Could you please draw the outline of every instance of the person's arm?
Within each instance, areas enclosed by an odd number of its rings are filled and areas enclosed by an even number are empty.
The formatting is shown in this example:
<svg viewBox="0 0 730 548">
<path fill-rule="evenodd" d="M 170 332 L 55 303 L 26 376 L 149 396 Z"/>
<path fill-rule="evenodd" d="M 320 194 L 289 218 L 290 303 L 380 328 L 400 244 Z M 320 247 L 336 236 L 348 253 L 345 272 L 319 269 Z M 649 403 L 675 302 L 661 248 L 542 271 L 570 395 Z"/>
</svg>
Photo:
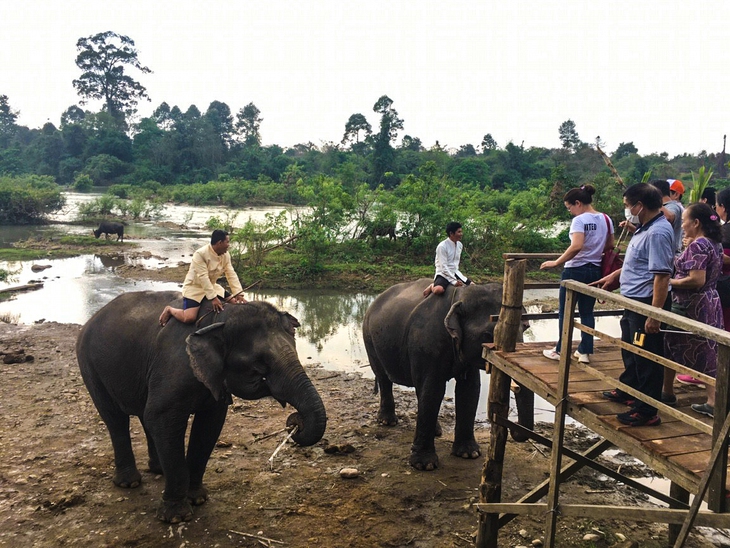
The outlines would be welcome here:
<svg viewBox="0 0 730 548">
<path fill-rule="evenodd" d="M 673 224 L 676 218 L 676 214 L 672 211 L 664 206 L 660 209 L 664 214 L 664 215 L 671 224 Z"/>
<path fill-rule="evenodd" d="M 613 249 L 615 245 L 615 241 L 614 234 L 610 233 L 607 238 L 606 243 L 604 247 L 604 253 L 609 251 Z"/>
<path fill-rule="evenodd" d="M 582 232 L 576 232 L 571 235 L 571 244 L 558 259 L 551 261 L 545 261 L 540 265 L 540 269 L 547 269 L 556 267 L 566 263 L 568 261 L 575 257 L 582 249 L 585 239 L 585 234 Z"/>
<path fill-rule="evenodd" d="M 654 273 L 653 286 L 652 306 L 659 308 L 663 308 L 668 294 L 670 274 L 668 273 Z M 660 326 L 661 322 L 656 319 L 647 317 L 645 324 L 645 333 L 659 333 Z"/>
<path fill-rule="evenodd" d="M 242 293 L 243 289 L 237 274 L 232 265 L 230 255 L 227 251 L 221 258 L 224 263 L 224 273 L 231 291 L 231 295 L 238 295 Z"/>
<path fill-rule="evenodd" d="M 698 289 L 704 286 L 706 282 L 706 270 L 690 270 L 687 277 L 678 279 L 670 279 L 670 283 L 672 287 L 684 290 Z"/>
</svg>

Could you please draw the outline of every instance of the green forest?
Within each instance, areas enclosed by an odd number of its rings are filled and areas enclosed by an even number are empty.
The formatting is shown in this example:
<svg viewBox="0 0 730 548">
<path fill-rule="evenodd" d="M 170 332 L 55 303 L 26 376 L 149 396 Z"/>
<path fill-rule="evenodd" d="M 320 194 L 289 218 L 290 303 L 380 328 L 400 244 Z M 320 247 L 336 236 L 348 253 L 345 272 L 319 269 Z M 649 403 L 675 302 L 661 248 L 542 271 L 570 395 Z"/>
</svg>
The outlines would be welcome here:
<svg viewBox="0 0 730 548">
<path fill-rule="evenodd" d="M 549 228 L 570 218 L 561 199 L 568 189 L 588 182 L 597 187 L 596 206 L 618 220 L 622 215 L 621 195 L 623 190 L 597 150 L 605 147 L 598 136 L 584 142 L 574 121 L 568 119 L 556 129 L 560 148 L 524 147 L 521 143 L 507 142 L 502 148 L 487 127 L 481 143 L 466 143 L 456 148 L 424 147 L 420 139 L 407 133 L 407 122 L 398 115 L 396 100 L 385 95 L 374 99 L 372 113 L 354 113 L 343 122 L 341 142 L 302 143 L 289 147 L 262 144 L 261 132 L 266 116 L 252 103 L 230 106 L 213 98 L 207 106 L 158 104 L 150 117 L 137 117 L 137 103 L 149 100 L 143 82 L 155 75 L 141 63 L 133 39 L 109 31 L 77 40 L 79 76 L 73 83 L 80 100 L 60 114 L 58 125 L 50 122 L 37 129 L 19 125 L 12 98 L 0 94 L 0 224 L 42 222 L 44 215 L 60 206 L 62 189 L 84 191 L 105 187 L 108 193 L 83 212 L 88 219 L 109 216 L 132 219 L 152 216 L 168 203 L 210 204 L 238 208 L 269 203 L 300 206 L 292 224 L 276 217 L 261 226 L 222 214 L 210 223 L 233 228 L 251 266 L 260 266 L 270 259 L 268 249 L 291 256 L 306 274 L 317 275 L 336 264 L 377 263 L 422 265 L 429 276 L 433 250 L 450 219 L 464 223 L 467 272 L 500 273 L 502 251 L 555 251 L 563 249 L 567 236 L 551 234 Z M 681 179 L 689 190 L 700 172 L 712 173 L 711 186 L 719 189 L 729 185 L 724 144 L 718 135 L 718 151 L 670 156 L 666 153 L 642 153 L 628 140 L 606 154 L 627 186 L 645 177 Z M 103 104 L 98 112 L 82 108 L 92 100 Z"/>
</svg>

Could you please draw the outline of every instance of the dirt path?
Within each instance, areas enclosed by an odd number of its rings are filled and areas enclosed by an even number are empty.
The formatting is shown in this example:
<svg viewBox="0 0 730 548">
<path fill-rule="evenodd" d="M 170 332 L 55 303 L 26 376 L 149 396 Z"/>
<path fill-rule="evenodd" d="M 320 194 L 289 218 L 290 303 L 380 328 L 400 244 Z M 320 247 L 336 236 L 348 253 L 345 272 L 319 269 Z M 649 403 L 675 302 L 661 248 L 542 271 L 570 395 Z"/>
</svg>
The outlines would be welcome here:
<svg viewBox="0 0 730 548">
<path fill-rule="evenodd" d="M 313 366 L 307 368 L 325 403 L 329 418 L 325 439 L 311 448 L 286 446 L 270 466 L 268 460 L 283 434 L 257 442 L 256 437 L 282 429 L 289 412 L 270 399 L 252 402 L 235 399 L 219 443 L 208 466 L 206 480 L 211 500 L 196 509 L 193 522 L 170 526 L 157 521 L 154 514 L 163 488 L 162 478 L 143 471 L 143 486 L 128 491 L 112 485 L 113 454 L 107 432 L 85 390 L 76 364 L 74 346 L 80 326 L 51 323 L 31 326 L 0 325 L 0 354 L 31 355 L 34 360 L 0 366 L 0 546 L 25 547 L 125 547 L 304 546 L 391 547 L 469 547 L 478 521 L 474 509 L 483 459 L 463 460 L 449 455 L 454 410 L 450 401 L 442 407 L 443 438 L 436 440 L 442 466 L 435 472 L 417 472 L 406 463 L 414 429 L 416 406 L 413 392 L 397 392 L 397 408 L 402 420 L 394 429 L 375 425 L 378 400 L 372 393 L 372 382 L 354 374 L 330 372 Z M 559 528 L 560 546 L 630 546 L 617 533 L 644 546 L 663 546 L 666 541 L 666 527 L 658 525 L 563 520 Z M 529 444 L 508 444 L 504 497 L 512 501 L 546 477 L 550 454 Z M 601 481 L 587 472 L 564 488 L 563 495 L 572 502 L 631 503 L 641 498 L 610 481 Z M 500 536 L 502 546 L 530 545 L 543 531 L 542 521 L 522 518 L 511 523 Z M 146 447 L 139 423 L 134 418 L 132 426 L 135 450 L 141 470 L 146 469 Z M 343 480 L 338 473 L 345 467 L 358 468 L 360 477 Z M 484 451 L 488 442 L 488 426 L 480 425 L 476 434 Z M 587 444 L 586 432 L 574 432 L 575 447 Z M 689 546 L 712 546 L 696 537 Z M 599 535 L 593 543 L 582 540 L 586 533 Z M 346 452 L 331 452 L 337 445 Z"/>
</svg>

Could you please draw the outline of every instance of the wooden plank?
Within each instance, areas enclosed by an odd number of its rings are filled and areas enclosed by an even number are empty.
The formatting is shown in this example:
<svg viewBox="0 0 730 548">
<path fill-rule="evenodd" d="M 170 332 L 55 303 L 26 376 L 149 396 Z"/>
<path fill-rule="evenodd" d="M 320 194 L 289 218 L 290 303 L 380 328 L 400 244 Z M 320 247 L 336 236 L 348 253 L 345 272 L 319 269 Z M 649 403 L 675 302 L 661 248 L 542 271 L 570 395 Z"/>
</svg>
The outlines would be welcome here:
<svg viewBox="0 0 730 548">
<path fill-rule="evenodd" d="M 566 517 L 582 517 L 592 519 L 613 519 L 632 522 L 682 523 L 690 511 L 680 509 L 600 505 L 581 505 L 565 504 L 560 506 L 560 514 Z M 476 503 L 475 507 L 479 513 L 492 513 L 496 512 L 522 515 L 541 516 L 548 511 L 546 503 L 514 503 L 482 504 Z M 695 525 L 699 526 L 721 528 L 730 528 L 730 514 L 721 514 L 709 512 L 699 512 L 695 520 Z"/>
<path fill-rule="evenodd" d="M 688 435 L 663 439 L 654 439 L 645 441 L 644 445 L 659 455 L 667 457 L 675 455 L 700 452 L 712 449 L 712 440 L 711 436 L 704 434 L 696 434 L 694 435 Z"/>
</svg>

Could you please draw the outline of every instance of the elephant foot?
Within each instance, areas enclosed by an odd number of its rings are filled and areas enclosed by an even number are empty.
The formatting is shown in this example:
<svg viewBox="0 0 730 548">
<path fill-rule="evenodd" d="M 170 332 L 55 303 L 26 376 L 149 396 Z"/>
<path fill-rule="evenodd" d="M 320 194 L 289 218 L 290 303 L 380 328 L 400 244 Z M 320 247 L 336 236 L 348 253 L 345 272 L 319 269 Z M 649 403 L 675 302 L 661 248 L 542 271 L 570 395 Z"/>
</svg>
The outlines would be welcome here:
<svg viewBox="0 0 730 548">
<path fill-rule="evenodd" d="M 136 488 L 140 486 L 142 482 L 142 478 L 140 472 L 135 468 L 125 470 L 116 470 L 113 479 L 114 484 L 119 487 L 126 488 Z"/>
<path fill-rule="evenodd" d="M 202 486 L 198 488 L 194 489 L 189 489 L 187 497 L 189 502 L 194 506 L 198 506 L 204 504 L 208 499 L 208 492 L 206 488 Z"/>
<path fill-rule="evenodd" d="M 149 472 L 153 474 L 159 475 L 163 475 L 163 470 L 161 466 L 158 461 L 150 459 L 148 463 Z"/>
<path fill-rule="evenodd" d="M 157 511 L 156 517 L 163 522 L 175 524 L 184 521 L 188 521 L 192 520 L 193 514 L 192 507 L 187 499 L 180 501 L 163 501 Z"/>
<path fill-rule="evenodd" d="M 420 471 L 432 471 L 439 467 L 439 460 L 435 450 L 427 451 L 420 451 L 412 450 L 409 462 L 410 465 Z"/>
<path fill-rule="evenodd" d="M 466 459 L 477 459 L 481 454 L 481 450 L 479 444 L 473 439 L 467 442 L 454 442 L 452 446 L 451 454 Z"/>
<path fill-rule="evenodd" d="M 394 412 L 387 412 L 382 410 L 378 412 L 377 420 L 378 424 L 388 426 L 394 426 L 398 424 L 398 419 Z"/>
</svg>

